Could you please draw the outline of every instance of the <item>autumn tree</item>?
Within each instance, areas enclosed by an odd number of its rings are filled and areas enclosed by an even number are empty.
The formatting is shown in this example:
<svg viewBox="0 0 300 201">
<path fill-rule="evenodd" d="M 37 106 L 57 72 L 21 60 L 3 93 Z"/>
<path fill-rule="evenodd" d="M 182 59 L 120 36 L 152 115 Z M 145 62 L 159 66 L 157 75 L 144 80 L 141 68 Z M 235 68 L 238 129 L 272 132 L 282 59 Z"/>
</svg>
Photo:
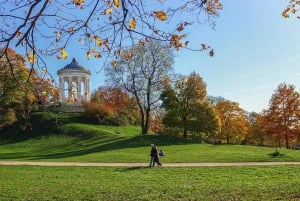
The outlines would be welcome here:
<svg viewBox="0 0 300 201">
<path fill-rule="evenodd" d="M 115 63 L 114 62 L 106 68 L 106 70 L 109 82 L 114 86 L 120 87 L 125 90 L 133 97 L 134 97 L 140 113 L 140 123 L 143 135 L 148 133 L 150 116 L 157 106 L 160 99 L 160 94 L 163 89 L 165 81 L 169 79 L 173 70 L 172 66 L 173 62 L 173 55 L 170 49 L 158 41 L 153 40 L 148 43 L 138 45 L 131 49 L 120 52 L 119 60 Z"/>
<path fill-rule="evenodd" d="M 300 118 L 300 94 L 295 90 L 295 86 L 284 83 L 281 83 L 276 90 L 272 96 L 269 103 L 269 107 L 265 114 L 265 121 L 268 131 L 278 143 L 283 140 L 286 148 L 290 148 L 290 144 L 296 139 L 299 132 Z"/>
<path fill-rule="evenodd" d="M 222 142 L 226 142 L 227 144 L 234 143 L 240 143 L 244 140 L 246 135 L 248 131 L 248 123 L 245 112 L 242 108 L 240 108 L 238 103 L 232 101 L 226 100 L 217 102 L 215 107 L 218 112 L 218 115 L 220 119 L 221 123 L 221 130 L 218 136 L 218 140 Z"/>
<path fill-rule="evenodd" d="M 165 0 L 92 0 L 87 1 L 83 0 L 16 0 L 12 1 L 0 0 L 0 19 L 3 26 L 0 27 L 0 47 L 4 50 L 0 52 L 0 60 L 6 60 L 10 65 L 10 72 L 13 76 L 13 65 L 12 61 L 9 57 L 9 48 L 17 49 L 27 61 L 30 66 L 30 72 L 34 72 L 38 75 L 45 73 L 52 80 L 52 76 L 44 59 L 47 57 L 55 57 L 58 59 L 67 59 L 69 50 L 74 46 L 88 59 L 95 58 L 99 59 L 104 58 L 101 62 L 105 67 L 111 55 L 116 58 L 114 65 L 120 58 L 120 51 L 135 47 L 138 44 L 142 44 L 152 39 L 158 40 L 166 43 L 169 48 L 173 48 L 177 50 L 184 48 L 197 51 L 208 51 L 210 56 L 214 55 L 213 49 L 202 41 L 197 41 L 196 48 L 191 48 L 187 33 L 187 28 L 195 23 L 209 22 L 210 26 L 214 26 L 213 18 L 217 17 L 219 12 L 222 8 L 221 0 L 194 0 L 190 1 L 186 0 L 181 1 Z M 28 73 L 28 81 L 32 73 Z"/>
<path fill-rule="evenodd" d="M 259 113 L 253 112 L 252 112 L 246 116 L 249 123 L 249 129 L 247 134 L 245 138 L 245 142 L 248 144 L 254 145 L 258 145 L 263 146 L 265 142 L 265 138 L 266 138 L 263 128 L 263 115 Z"/>
<path fill-rule="evenodd" d="M 107 124 L 114 125 L 125 125 L 129 124 L 131 125 L 135 125 L 138 119 L 137 108 L 134 99 L 130 98 L 129 95 L 120 88 L 109 86 L 102 86 L 92 93 L 90 103 L 85 103 L 86 113 L 91 116 L 92 119 L 96 119 L 97 123 Z"/>
<path fill-rule="evenodd" d="M 33 104 L 38 104 L 38 102 L 42 100 L 47 101 L 50 94 L 54 96 L 55 92 L 50 81 L 51 80 L 44 79 L 38 75 L 36 73 L 33 69 L 28 69 L 25 64 L 25 60 L 24 57 L 18 54 L 10 48 L 7 52 L 10 63 L 4 57 L 0 61 L 0 107 L 2 119 L 9 116 L 15 120 L 19 119 L 24 119 L 26 124 L 29 117 Z"/>
<path fill-rule="evenodd" d="M 174 83 L 170 83 L 163 92 L 161 96 L 162 102 L 162 106 L 166 111 L 165 118 L 164 116 L 163 122 L 166 126 L 171 127 L 175 127 L 181 129 L 183 134 L 183 138 L 188 139 L 188 131 L 198 132 L 199 133 L 214 134 L 218 131 L 219 125 L 218 119 L 214 110 L 208 103 L 205 99 L 206 95 L 206 85 L 202 79 L 197 73 L 193 72 L 188 76 L 181 76 Z"/>
<path fill-rule="evenodd" d="M 8 51 L 9 58 L 12 59 L 10 66 L 4 58 L 0 60 L 0 117 L 2 126 L 8 124 L 15 122 L 17 119 L 16 114 L 16 110 L 22 106 L 24 99 L 24 90 L 23 86 L 25 80 L 26 82 L 27 73 L 25 69 L 25 65 L 24 60 L 22 56 L 16 54 L 13 50 L 9 49 Z"/>
</svg>

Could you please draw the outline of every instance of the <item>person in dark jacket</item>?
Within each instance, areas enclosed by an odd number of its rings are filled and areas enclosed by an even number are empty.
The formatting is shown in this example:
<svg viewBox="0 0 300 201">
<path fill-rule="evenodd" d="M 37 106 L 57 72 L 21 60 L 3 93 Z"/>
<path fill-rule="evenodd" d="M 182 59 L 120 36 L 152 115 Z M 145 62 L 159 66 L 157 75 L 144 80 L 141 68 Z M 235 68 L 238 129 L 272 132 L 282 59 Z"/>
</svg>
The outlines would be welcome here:
<svg viewBox="0 0 300 201">
<path fill-rule="evenodd" d="M 151 144 L 151 150 L 150 155 L 151 157 L 149 167 L 155 166 L 155 162 L 156 163 L 159 165 L 157 166 L 161 166 L 161 164 L 159 160 L 159 153 L 156 146 L 157 145 Z"/>
</svg>

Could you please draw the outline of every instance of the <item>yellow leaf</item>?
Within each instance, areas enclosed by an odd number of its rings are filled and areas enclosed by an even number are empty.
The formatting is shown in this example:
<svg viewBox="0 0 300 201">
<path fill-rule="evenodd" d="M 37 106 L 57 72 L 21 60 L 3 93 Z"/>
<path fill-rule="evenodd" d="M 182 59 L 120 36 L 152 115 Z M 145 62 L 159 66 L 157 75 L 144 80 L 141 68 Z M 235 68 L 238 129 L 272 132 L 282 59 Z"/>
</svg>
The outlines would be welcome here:
<svg viewBox="0 0 300 201">
<path fill-rule="evenodd" d="M 88 60 L 92 57 L 91 56 L 90 51 L 87 51 L 86 56 Z"/>
<path fill-rule="evenodd" d="M 181 47 L 182 48 L 183 45 L 181 41 L 179 41 L 187 36 L 185 34 L 179 35 L 174 34 L 171 36 L 170 43 L 171 48 L 172 46 L 176 48 L 178 51 Z"/>
<path fill-rule="evenodd" d="M 68 53 L 63 49 L 60 50 L 61 56 L 62 59 L 67 59 L 68 55 Z"/>
<path fill-rule="evenodd" d="M 112 66 L 115 67 L 117 66 L 118 62 L 115 60 L 111 62 Z"/>
<path fill-rule="evenodd" d="M 120 4 L 119 0 L 114 0 L 114 5 L 117 9 L 120 5 Z"/>
<path fill-rule="evenodd" d="M 74 5 L 78 6 L 82 6 L 80 5 L 83 4 L 84 0 L 74 0 L 72 1 Z"/>
<path fill-rule="evenodd" d="M 22 33 L 19 31 L 16 33 L 16 38 L 19 38 L 20 37 Z"/>
<path fill-rule="evenodd" d="M 104 13 L 106 15 L 111 15 L 112 14 L 112 10 L 113 9 L 109 8 L 105 10 Z"/>
<path fill-rule="evenodd" d="M 97 58 L 101 58 L 102 56 L 103 55 L 99 52 L 95 52 L 97 53 L 94 53 L 94 57 Z"/>
<path fill-rule="evenodd" d="M 288 18 L 289 16 L 288 12 L 290 11 L 290 8 L 286 8 L 283 12 L 282 15 L 283 17 Z"/>
<path fill-rule="evenodd" d="M 298 11 L 294 8 L 291 8 L 290 12 L 294 14 Z"/>
<path fill-rule="evenodd" d="M 133 54 L 128 54 L 124 56 L 126 57 L 125 58 L 127 61 L 132 59 L 133 58 Z"/>
<path fill-rule="evenodd" d="M 132 30 L 134 30 L 136 27 L 136 21 L 134 17 L 133 16 L 130 20 L 130 22 L 128 28 Z"/>
<path fill-rule="evenodd" d="M 163 11 L 154 11 L 154 13 L 159 20 L 163 21 L 167 20 L 167 14 Z"/>
<path fill-rule="evenodd" d="M 36 57 L 32 51 L 31 51 L 27 53 L 27 59 L 30 64 L 32 64 L 36 63 Z"/>
<path fill-rule="evenodd" d="M 95 38 L 95 39 L 96 44 L 99 48 L 103 43 L 99 37 L 97 35 Z"/>
</svg>

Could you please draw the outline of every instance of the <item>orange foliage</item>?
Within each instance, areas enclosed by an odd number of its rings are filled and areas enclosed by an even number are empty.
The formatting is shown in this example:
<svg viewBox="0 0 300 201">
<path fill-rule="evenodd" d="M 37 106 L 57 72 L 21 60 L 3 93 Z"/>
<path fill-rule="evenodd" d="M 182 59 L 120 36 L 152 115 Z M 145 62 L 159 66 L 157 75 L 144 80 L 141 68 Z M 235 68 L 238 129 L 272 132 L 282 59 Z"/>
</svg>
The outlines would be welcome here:
<svg viewBox="0 0 300 201">
<path fill-rule="evenodd" d="M 269 109 L 265 111 L 264 118 L 264 125 L 265 129 L 271 138 L 278 142 L 276 143 L 285 142 L 286 148 L 290 148 L 290 146 L 297 137 L 299 130 L 300 125 L 299 123 L 300 117 L 300 113 L 298 108 L 300 108 L 300 95 L 295 89 L 295 85 L 288 85 L 285 83 L 280 84 L 275 92 L 272 96 L 269 105 Z"/>
<path fill-rule="evenodd" d="M 290 0 L 288 6 L 283 10 L 282 15 L 285 18 L 289 18 L 290 16 L 290 14 L 296 14 L 298 11 L 300 7 L 300 1 L 292 0 Z M 300 16 L 297 16 L 298 19 L 300 19 Z"/>
<path fill-rule="evenodd" d="M 128 109 L 128 105 L 130 104 L 130 100 L 129 96 L 125 93 L 119 88 L 113 87 L 99 87 L 97 91 L 93 94 L 92 98 L 92 102 L 94 102 L 97 104 L 101 105 L 102 108 L 106 111 L 111 112 L 113 113 L 122 111 Z"/>
</svg>

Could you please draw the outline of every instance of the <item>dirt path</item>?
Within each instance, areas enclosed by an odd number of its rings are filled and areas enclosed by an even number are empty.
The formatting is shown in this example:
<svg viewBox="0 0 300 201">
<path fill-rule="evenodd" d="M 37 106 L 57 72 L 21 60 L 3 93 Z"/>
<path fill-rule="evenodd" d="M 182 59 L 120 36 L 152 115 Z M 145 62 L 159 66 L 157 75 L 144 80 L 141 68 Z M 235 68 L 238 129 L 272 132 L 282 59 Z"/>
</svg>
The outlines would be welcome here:
<svg viewBox="0 0 300 201">
<path fill-rule="evenodd" d="M 149 163 L 98 163 L 76 162 L 44 162 L 22 161 L 0 161 L 0 165 L 21 165 L 42 166 L 79 166 L 83 167 L 87 166 L 102 167 L 147 167 Z M 237 162 L 233 163 L 163 163 L 162 166 L 165 167 L 206 167 L 225 166 L 250 166 L 283 165 L 300 165 L 300 162 Z"/>
</svg>

